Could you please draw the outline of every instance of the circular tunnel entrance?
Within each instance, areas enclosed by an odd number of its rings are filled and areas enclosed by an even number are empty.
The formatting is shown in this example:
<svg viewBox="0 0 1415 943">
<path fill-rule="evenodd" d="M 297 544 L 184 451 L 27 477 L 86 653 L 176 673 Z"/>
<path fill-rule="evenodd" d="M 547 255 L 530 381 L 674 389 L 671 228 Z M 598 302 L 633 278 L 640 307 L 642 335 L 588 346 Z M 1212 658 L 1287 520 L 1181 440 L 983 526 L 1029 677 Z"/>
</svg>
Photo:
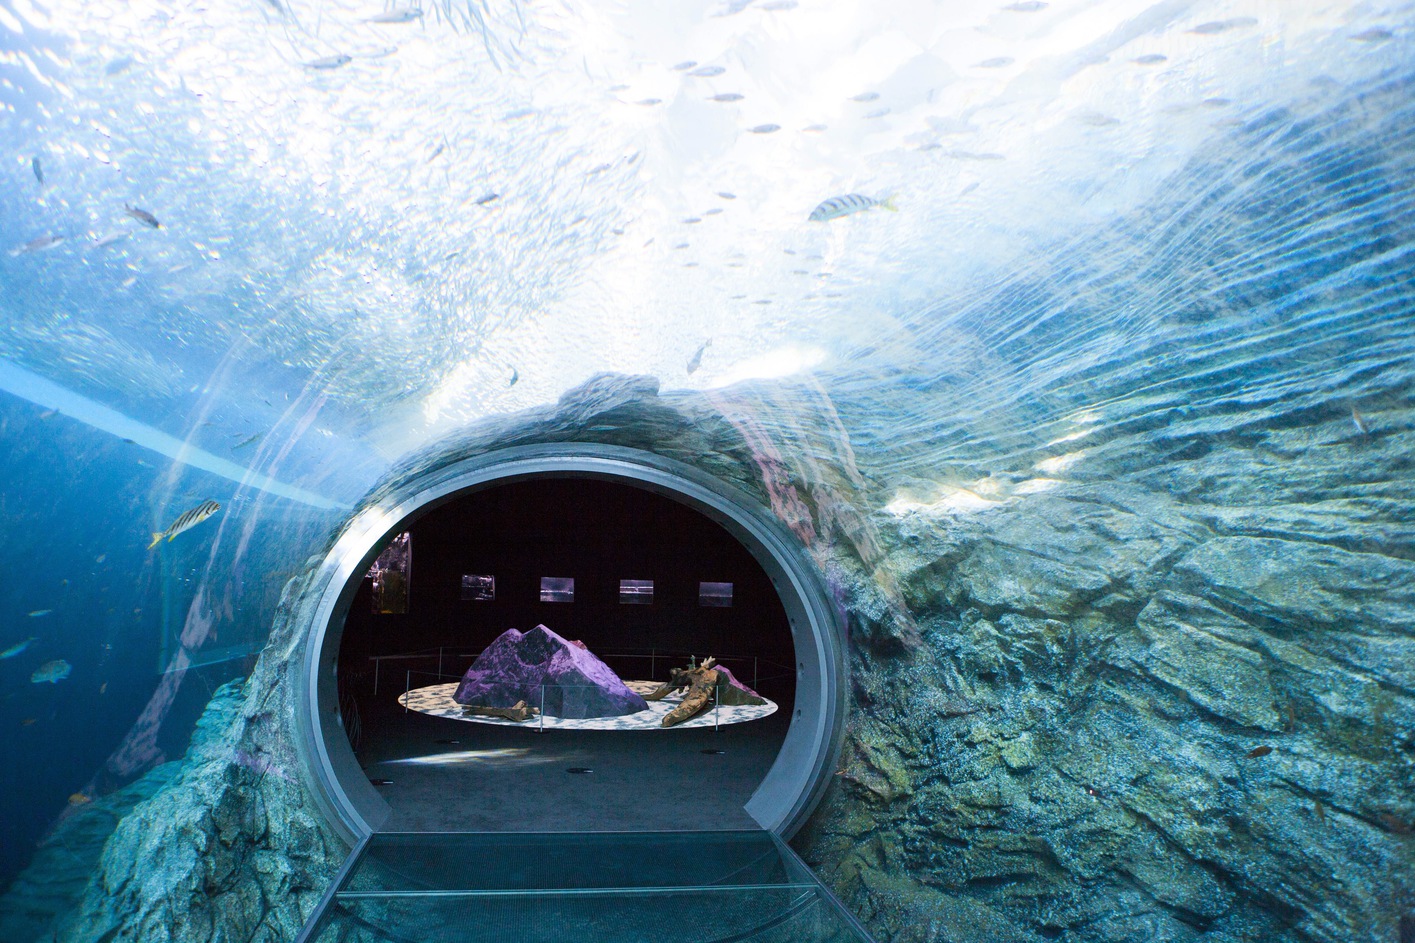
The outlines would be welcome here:
<svg viewBox="0 0 1415 943">
<path fill-rule="evenodd" d="M 842 629 L 816 572 L 794 538 L 752 499 L 688 466 L 647 453 L 608 446 L 506 449 L 412 477 L 357 513 L 318 570 L 306 598 L 312 603 L 304 672 L 303 748 L 326 810 L 351 839 L 376 831 L 629 831 L 761 827 L 789 836 L 805 819 L 826 785 L 843 724 Z M 556 700 L 593 687 L 542 685 L 527 696 L 530 717 L 479 716 L 462 708 L 469 665 L 483 673 L 493 661 L 480 653 L 533 642 L 557 649 L 556 662 L 598 663 L 588 674 L 652 698 L 672 672 L 708 655 L 761 704 L 711 707 L 682 725 L 661 725 L 684 688 L 641 710 L 630 704 L 609 720 L 574 717 L 586 712 Z"/>
</svg>

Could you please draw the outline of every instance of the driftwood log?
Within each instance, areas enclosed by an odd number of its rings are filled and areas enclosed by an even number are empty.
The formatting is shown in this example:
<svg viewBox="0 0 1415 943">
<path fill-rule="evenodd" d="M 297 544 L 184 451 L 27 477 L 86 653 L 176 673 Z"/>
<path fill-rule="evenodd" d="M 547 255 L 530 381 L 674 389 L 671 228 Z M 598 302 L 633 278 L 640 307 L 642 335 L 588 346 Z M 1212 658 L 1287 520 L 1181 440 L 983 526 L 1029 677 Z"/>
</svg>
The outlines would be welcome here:
<svg viewBox="0 0 1415 943">
<path fill-rule="evenodd" d="M 510 708 L 505 708 L 474 706 L 463 706 L 463 715 L 497 717 L 511 720 L 517 722 L 523 722 L 536 716 L 540 712 L 537 708 L 529 707 L 524 700 L 520 700 Z"/>
<path fill-rule="evenodd" d="M 656 690 L 645 696 L 645 700 L 656 701 L 675 691 L 685 688 L 689 691 L 680 705 L 663 718 L 661 725 L 665 727 L 673 726 L 695 717 L 719 702 L 719 691 L 729 684 L 725 675 L 714 669 L 715 659 L 710 656 L 697 666 L 691 665 L 685 669 L 671 669 L 670 680 L 664 683 Z"/>
</svg>

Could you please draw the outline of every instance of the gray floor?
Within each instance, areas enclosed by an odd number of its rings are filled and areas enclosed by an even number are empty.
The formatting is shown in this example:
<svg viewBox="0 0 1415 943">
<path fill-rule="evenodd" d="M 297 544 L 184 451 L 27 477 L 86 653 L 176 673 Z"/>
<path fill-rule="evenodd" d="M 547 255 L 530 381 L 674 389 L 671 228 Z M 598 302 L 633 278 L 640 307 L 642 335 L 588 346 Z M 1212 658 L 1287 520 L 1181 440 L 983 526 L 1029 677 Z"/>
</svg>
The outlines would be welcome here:
<svg viewBox="0 0 1415 943">
<path fill-rule="evenodd" d="M 363 707 L 363 730 L 358 757 L 374 783 L 393 810 L 383 831 L 614 831 L 753 828 L 755 824 L 742 808 L 775 760 L 790 720 L 789 703 L 769 718 L 719 729 L 679 729 L 660 731 L 549 731 L 491 726 L 425 715 L 382 703 Z M 589 768 L 592 772 L 574 775 L 569 768 Z M 721 755 L 707 755 L 703 750 L 723 750 Z"/>
</svg>

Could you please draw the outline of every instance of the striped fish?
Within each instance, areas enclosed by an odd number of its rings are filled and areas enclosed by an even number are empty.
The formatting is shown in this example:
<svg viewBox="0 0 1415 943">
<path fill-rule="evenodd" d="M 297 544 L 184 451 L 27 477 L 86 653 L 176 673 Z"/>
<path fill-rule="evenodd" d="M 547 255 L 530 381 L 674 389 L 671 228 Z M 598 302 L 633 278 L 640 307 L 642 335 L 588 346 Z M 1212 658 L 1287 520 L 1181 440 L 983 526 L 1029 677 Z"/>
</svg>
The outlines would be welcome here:
<svg viewBox="0 0 1415 943">
<path fill-rule="evenodd" d="M 214 501 L 208 500 L 182 514 L 163 532 L 154 532 L 148 550 L 156 547 L 165 537 L 169 542 L 179 534 L 199 524 L 209 518 L 219 510 L 221 505 Z"/>
<path fill-rule="evenodd" d="M 890 211 L 897 211 L 892 196 L 879 200 L 860 194 L 849 194 L 829 199 L 818 205 L 809 216 L 809 221 L 827 221 L 879 206 Z"/>
</svg>

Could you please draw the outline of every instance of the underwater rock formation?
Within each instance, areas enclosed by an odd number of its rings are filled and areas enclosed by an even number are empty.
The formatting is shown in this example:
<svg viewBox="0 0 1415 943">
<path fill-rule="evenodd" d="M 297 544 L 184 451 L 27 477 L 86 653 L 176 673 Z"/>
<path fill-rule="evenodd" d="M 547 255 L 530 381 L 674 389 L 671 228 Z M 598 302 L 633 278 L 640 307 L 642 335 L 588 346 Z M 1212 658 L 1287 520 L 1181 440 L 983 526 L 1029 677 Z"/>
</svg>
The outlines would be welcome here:
<svg viewBox="0 0 1415 943">
<path fill-rule="evenodd" d="M 453 695 L 455 702 L 466 706 L 510 708 L 519 702 L 538 709 L 543 702 L 545 715 L 577 719 L 627 715 L 646 709 L 645 700 L 626 687 L 614 672 L 582 644 L 568 641 L 541 624 L 526 633 L 510 628 L 490 643 L 467 671 Z"/>
<path fill-rule="evenodd" d="M 268 941 L 293 939 L 349 850 L 325 822 L 304 782 L 294 749 L 295 687 L 290 679 L 300 640 L 292 612 L 302 581 L 291 580 L 283 594 L 271 640 L 245 684 L 235 682 L 217 690 L 183 760 L 159 766 L 135 784 L 77 810 L 76 817 L 121 815 L 115 826 L 110 820 L 102 849 L 83 854 L 83 877 L 73 874 L 63 904 L 35 940 L 80 943 L 101 939 L 115 943 L 186 943 L 234 939 Z M 55 879 L 76 871 L 72 855 L 37 856 L 21 881 L 53 888 Z M 12 897 L 23 903 L 24 889 L 18 881 L 0 910 L 9 927 Z M 30 929 L 38 930 L 47 914 L 31 914 Z"/>
</svg>

